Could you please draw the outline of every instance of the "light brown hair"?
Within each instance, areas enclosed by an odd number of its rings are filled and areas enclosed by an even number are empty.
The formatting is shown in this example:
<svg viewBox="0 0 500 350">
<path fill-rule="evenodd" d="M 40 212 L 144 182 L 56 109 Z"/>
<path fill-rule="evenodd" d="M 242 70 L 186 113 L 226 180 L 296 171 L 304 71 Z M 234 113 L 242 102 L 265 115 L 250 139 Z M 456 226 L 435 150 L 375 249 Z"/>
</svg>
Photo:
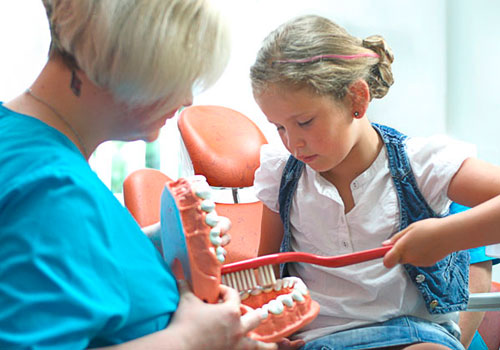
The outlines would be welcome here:
<svg viewBox="0 0 500 350">
<path fill-rule="evenodd" d="M 381 98 L 386 95 L 393 82 L 391 67 L 394 58 L 391 50 L 381 36 L 375 35 L 362 40 L 351 35 L 343 28 L 324 17 L 313 15 L 306 15 L 286 22 L 269 34 L 265 39 L 254 63 L 250 70 L 250 75 L 254 94 L 260 94 L 271 85 L 281 85 L 298 89 L 306 87 L 311 89 L 315 93 L 322 95 L 330 95 L 341 100 L 346 94 L 351 83 L 359 79 L 364 79 L 369 85 L 371 98 Z M 306 59 L 317 56 L 330 55 L 361 55 L 365 53 L 375 53 L 376 55 L 357 57 L 353 59 L 332 58 L 320 59 L 304 62 L 294 62 L 294 60 Z"/>
</svg>

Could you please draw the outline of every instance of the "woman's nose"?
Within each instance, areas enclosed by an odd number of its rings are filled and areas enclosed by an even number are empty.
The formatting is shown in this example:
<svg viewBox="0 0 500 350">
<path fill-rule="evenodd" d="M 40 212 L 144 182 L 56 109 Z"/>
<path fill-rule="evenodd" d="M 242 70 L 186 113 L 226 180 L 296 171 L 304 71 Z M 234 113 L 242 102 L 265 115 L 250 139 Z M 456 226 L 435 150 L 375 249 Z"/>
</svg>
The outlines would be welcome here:
<svg viewBox="0 0 500 350">
<path fill-rule="evenodd" d="M 185 98 L 182 104 L 182 106 L 187 107 L 192 105 L 193 101 L 193 95 L 191 91 Z"/>
</svg>

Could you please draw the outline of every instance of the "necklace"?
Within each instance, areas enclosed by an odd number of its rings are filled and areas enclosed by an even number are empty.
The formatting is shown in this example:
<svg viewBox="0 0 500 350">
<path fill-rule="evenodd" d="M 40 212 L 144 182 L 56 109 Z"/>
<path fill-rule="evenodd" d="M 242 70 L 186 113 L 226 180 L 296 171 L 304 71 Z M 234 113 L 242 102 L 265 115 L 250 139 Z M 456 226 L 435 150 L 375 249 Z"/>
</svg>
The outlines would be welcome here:
<svg viewBox="0 0 500 350">
<path fill-rule="evenodd" d="M 31 88 L 26 89 L 26 93 L 37 101 L 42 104 L 48 108 L 69 128 L 76 138 L 78 142 L 84 157 L 87 159 L 87 155 L 88 153 L 86 148 L 79 134 L 72 126 L 67 120 L 67 119 L 60 114 L 54 107 L 44 100 L 38 96 L 34 94 Z"/>
</svg>

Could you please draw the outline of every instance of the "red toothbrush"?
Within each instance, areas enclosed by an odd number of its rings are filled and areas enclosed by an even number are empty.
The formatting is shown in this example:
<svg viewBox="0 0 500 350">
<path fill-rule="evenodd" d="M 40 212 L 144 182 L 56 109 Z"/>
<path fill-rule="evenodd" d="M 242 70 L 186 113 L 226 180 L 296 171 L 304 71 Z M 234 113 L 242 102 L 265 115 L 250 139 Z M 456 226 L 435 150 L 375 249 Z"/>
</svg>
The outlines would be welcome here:
<svg viewBox="0 0 500 350">
<path fill-rule="evenodd" d="M 363 262 L 383 257 L 393 246 L 389 245 L 372 249 L 336 256 L 320 256 L 308 253 L 298 252 L 275 253 L 241 261 L 226 264 L 221 267 L 222 281 L 223 283 L 240 291 L 248 290 L 260 286 L 265 286 L 272 285 L 276 280 L 272 266 L 283 263 L 292 262 L 298 262 L 314 264 L 333 268 L 340 267 Z M 257 269 L 258 275 L 255 277 L 254 269 Z"/>
<path fill-rule="evenodd" d="M 292 334 L 312 321 L 319 314 L 320 305 L 312 299 L 303 281 L 296 277 L 286 277 L 276 281 L 272 265 L 287 262 L 302 262 L 334 267 L 338 267 L 382 257 L 390 247 L 383 247 L 362 252 L 333 257 L 324 257 L 295 252 L 272 254 L 234 263 L 223 265 L 224 250 L 221 246 L 220 231 L 213 229 L 218 221 L 213 203 L 206 199 L 208 185 L 199 179 L 193 182 L 183 179 L 173 182 L 167 182 L 161 198 L 161 246 L 164 259 L 172 269 L 189 282 L 196 296 L 207 302 L 217 303 L 220 298 L 220 281 L 240 291 L 241 301 L 240 309 L 242 314 L 251 311 L 260 312 L 262 319 L 261 324 L 246 335 L 251 338 L 267 342 L 275 342 Z M 255 270 L 261 271 L 257 277 Z"/>
</svg>

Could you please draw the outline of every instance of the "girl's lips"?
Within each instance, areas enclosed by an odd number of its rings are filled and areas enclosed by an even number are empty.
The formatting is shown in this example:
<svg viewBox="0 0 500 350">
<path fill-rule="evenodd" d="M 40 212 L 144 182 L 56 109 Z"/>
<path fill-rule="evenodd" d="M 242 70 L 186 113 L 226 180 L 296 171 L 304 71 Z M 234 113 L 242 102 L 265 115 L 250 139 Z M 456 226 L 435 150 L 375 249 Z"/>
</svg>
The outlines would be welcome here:
<svg viewBox="0 0 500 350">
<path fill-rule="evenodd" d="M 311 162 L 317 158 L 319 156 L 315 155 L 310 155 L 312 156 L 301 157 L 298 159 L 305 163 L 307 163 Z"/>
</svg>

